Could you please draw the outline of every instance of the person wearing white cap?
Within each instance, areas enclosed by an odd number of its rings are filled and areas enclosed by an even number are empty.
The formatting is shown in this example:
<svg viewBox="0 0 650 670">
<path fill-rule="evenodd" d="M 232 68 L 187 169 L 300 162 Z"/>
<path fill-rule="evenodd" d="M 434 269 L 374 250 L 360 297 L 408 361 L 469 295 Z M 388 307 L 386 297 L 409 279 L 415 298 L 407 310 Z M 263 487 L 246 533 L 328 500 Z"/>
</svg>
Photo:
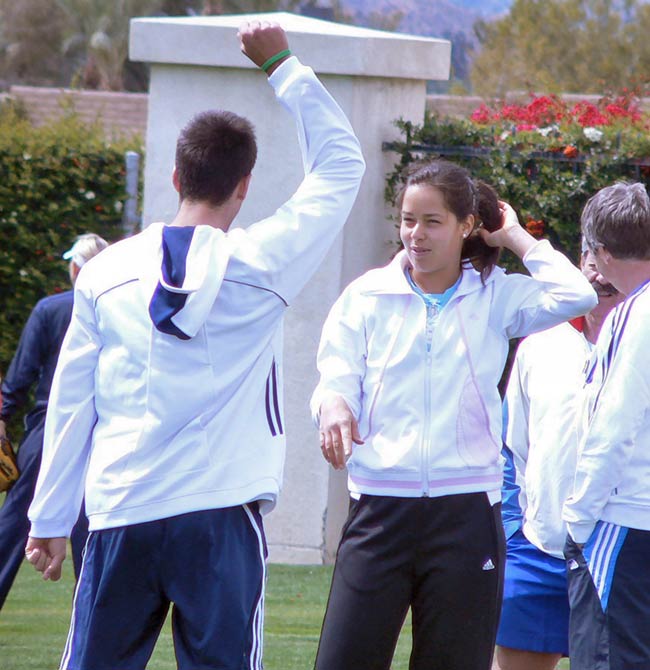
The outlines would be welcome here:
<svg viewBox="0 0 650 670">
<path fill-rule="evenodd" d="M 22 332 L 17 350 L 2 383 L 3 402 L 0 411 L 0 435 L 6 435 L 6 422 L 26 404 L 30 388 L 36 384 L 34 405 L 25 416 L 25 433 L 18 452 L 17 458 L 20 475 L 7 494 L 4 504 L 0 510 L 0 610 L 8 594 L 24 557 L 24 549 L 30 527 L 27 512 L 32 499 L 41 462 L 45 419 L 50 388 L 60 349 L 71 318 L 74 292 L 70 290 L 43 298 L 34 307 Z M 69 276 L 73 285 L 82 266 L 109 245 L 104 239 L 92 233 L 79 236 L 72 247 L 62 255 L 69 263 Z M 80 570 L 81 555 L 87 533 L 87 521 L 82 509 L 71 539 L 75 575 Z"/>
<path fill-rule="evenodd" d="M 82 235 L 78 236 L 73 246 L 62 255 L 62 259 L 70 261 L 69 270 L 71 282 L 74 285 L 77 276 L 80 270 L 85 264 L 88 261 L 106 247 L 108 243 L 98 235 L 93 233 L 87 233 Z"/>
</svg>

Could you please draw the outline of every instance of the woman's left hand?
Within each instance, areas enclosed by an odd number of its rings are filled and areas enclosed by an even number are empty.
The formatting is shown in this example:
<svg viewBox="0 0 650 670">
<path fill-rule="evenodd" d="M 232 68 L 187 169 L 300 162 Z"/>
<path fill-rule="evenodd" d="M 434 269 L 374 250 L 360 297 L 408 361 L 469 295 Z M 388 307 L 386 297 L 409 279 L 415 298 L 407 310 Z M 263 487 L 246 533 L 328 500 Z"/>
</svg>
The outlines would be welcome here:
<svg viewBox="0 0 650 670">
<path fill-rule="evenodd" d="M 491 232 L 483 228 L 479 228 L 478 233 L 487 245 L 493 247 L 502 247 L 508 249 L 521 258 L 525 255 L 528 250 L 538 242 L 525 228 L 520 225 L 516 212 L 508 203 L 499 200 L 499 206 L 501 213 L 501 227 Z"/>
</svg>

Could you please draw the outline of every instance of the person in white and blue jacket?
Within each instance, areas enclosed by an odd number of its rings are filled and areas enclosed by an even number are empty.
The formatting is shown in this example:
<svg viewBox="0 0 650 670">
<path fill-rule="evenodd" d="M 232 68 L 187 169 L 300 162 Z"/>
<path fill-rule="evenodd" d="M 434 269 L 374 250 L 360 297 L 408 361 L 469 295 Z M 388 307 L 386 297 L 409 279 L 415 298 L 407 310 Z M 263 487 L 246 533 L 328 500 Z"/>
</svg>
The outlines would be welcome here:
<svg viewBox="0 0 650 670">
<path fill-rule="evenodd" d="M 411 607 L 414 628 L 410 670 L 490 670 L 501 598 L 505 545 L 500 513 L 501 463 L 501 401 L 497 387 L 508 354 L 508 339 L 539 331 L 586 312 L 596 304 L 596 296 L 585 276 L 546 241 L 537 241 L 521 227 L 511 206 L 498 202 L 494 191 L 451 162 L 435 161 L 418 167 L 409 175 L 398 202 L 404 248 L 387 267 L 371 270 L 348 286 L 333 307 L 324 325 L 318 356 L 320 380 L 312 399 L 312 411 L 320 427 L 323 456 L 338 469 L 347 465 L 351 505 L 340 543 L 316 663 L 317 670 L 388 670 L 405 614 Z M 506 274 L 495 265 L 499 247 L 506 247 L 522 259 L 532 276 Z"/>
<path fill-rule="evenodd" d="M 632 670 L 650 667 L 650 349 L 647 342 L 650 329 L 650 199 L 642 183 L 618 183 L 601 190 L 589 200 L 581 217 L 582 231 L 603 282 L 608 281 L 627 297 L 609 315 L 602 328 L 587 372 L 579 434 L 578 456 L 573 486 L 563 509 L 568 535 L 564 551 L 567 564 L 570 609 L 569 646 L 572 670 Z"/>
<path fill-rule="evenodd" d="M 610 283 L 601 283 L 592 252 L 584 245 L 580 267 L 598 296 L 598 305 L 584 316 L 527 337 L 519 346 L 509 378 L 504 405 L 504 484 L 502 494 L 502 514 L 507 543 L 507 553 L 504 584 L 504 597 L 497 637 L 496 656 L 499 670 L 554 670 L 561 657 L 569 655 L 569 606 L 566 567 L 563 552 L 566 536 L 566 526 L 562 520 L 562 507 L 572 486 L 577 456 L 576 413 L 580 407 L 586 367 L 607 314 L 624 298 Z"/>
<path fill-rule="evenodd" d="M 261 670 L 266 548 L 261 514 L 274 507 L 280 489 L 285 450 L 282 404 L 282 323 L 285 310 L 316 269 L 349 216 L 365 168 L 360 147 L 347 118 L 310 69 L 291 56 L 285 33 L 277 24 L 252 22 L 239 29 L 242 51 L 268 74 L 270 85 L 296 122 L 306 174 L 294 195 L 275 213 L 245 229 L 229 229 L 247 193 L 256 154 L 254 132 L 248 120 L 230 112 L 208 111 L 194 117 L 178 137 L 173 183 L 180 195 L 179 211 L 170 226 L 155 222 L 140 234 L 117 243 L 84 267 L 76 283 L 74 311 L 55 374 L 46 425 L 43 463 L 30 513 L 31 527 L 26 556 L 46 578 L 58 579 L 68 534 L 85 491 L 90 530 L 61 667 L 72 670 L 140 670 L 145 668 L 170 605 L 177 662 L 180 669 Z"/>
</svg>

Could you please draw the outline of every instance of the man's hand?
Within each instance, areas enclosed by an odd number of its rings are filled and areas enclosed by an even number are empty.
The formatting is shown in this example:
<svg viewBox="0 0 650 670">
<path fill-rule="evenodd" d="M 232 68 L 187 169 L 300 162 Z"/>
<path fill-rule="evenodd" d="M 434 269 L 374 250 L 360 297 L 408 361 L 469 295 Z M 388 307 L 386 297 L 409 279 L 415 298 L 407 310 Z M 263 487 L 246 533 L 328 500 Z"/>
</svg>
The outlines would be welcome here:
<svg viewBox="0 0 650 670">
<path fill-rule="evenodd" d="M 240 40 L 242 52 L 260 68 L 267 60 L 288 48 L 288 42 L 285 31 L 277 24 L 265 21 L 253 21 L 244 23 L 239 28 L 238 36 Z M 272 65 L 266 72 L 269 76 L 288 56 L 286 56 Z"/>
<path fill-rule="evenodd" d="M 335 396 L 325 400 L 321 405 L 320 414 L 320 444 L 324 458 L 336 469 L 343 469 L 347 460 L 351 456 L 353 443 L 363 444 L 358 428 L 358 424 L 344 399 L 340 396 Z"/>
<path fill-rule="evenodd" d="M 59 580 L 61 576 L 61 567 L 66 555 L 66 537 L 52 538 L 34 538 L 29 536 L 25 551 L 25 555 L 28 561 L 34 566 L 36 570 L 43 573 L 43 579 L 55 581 Z"/>
</svg>

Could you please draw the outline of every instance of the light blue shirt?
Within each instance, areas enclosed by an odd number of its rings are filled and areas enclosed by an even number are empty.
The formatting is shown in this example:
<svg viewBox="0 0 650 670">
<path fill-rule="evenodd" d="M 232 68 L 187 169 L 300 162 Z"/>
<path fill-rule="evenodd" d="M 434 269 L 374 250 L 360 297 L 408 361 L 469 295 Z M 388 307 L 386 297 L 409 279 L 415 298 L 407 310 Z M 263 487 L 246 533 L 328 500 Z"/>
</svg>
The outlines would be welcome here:
<svg viewBox="0 0 650 670">
<path fill-rule="evenodd" d="M 425 293 L 413 280 L 410 269 L 406 269 L 406 276 L 412 288 L 423 300 L 425 304 L 427 316 L 426 323 L 426 345 L 427 353 L 430 353 L 434 330 L 438 315 L 440 311 L 449 301 L 459 286 L 462 277 L 462 273 L 454 284 L 441 294 L 429 293 Z"/>
<path fill-rule="evenodd" d="M 441 294 L 431 293 L 425 293 L 414 281 L 411 275 L 411 271 L 407 269 L 406 274 L 407 278 L 411 286 L 416 293 L 421 296 L 428 308 L 433 307 L 435 311 L 441 310 L 449 301 L 457 289 L 462 279 L 462 273 L 454 284 Z"/>
</svg>

